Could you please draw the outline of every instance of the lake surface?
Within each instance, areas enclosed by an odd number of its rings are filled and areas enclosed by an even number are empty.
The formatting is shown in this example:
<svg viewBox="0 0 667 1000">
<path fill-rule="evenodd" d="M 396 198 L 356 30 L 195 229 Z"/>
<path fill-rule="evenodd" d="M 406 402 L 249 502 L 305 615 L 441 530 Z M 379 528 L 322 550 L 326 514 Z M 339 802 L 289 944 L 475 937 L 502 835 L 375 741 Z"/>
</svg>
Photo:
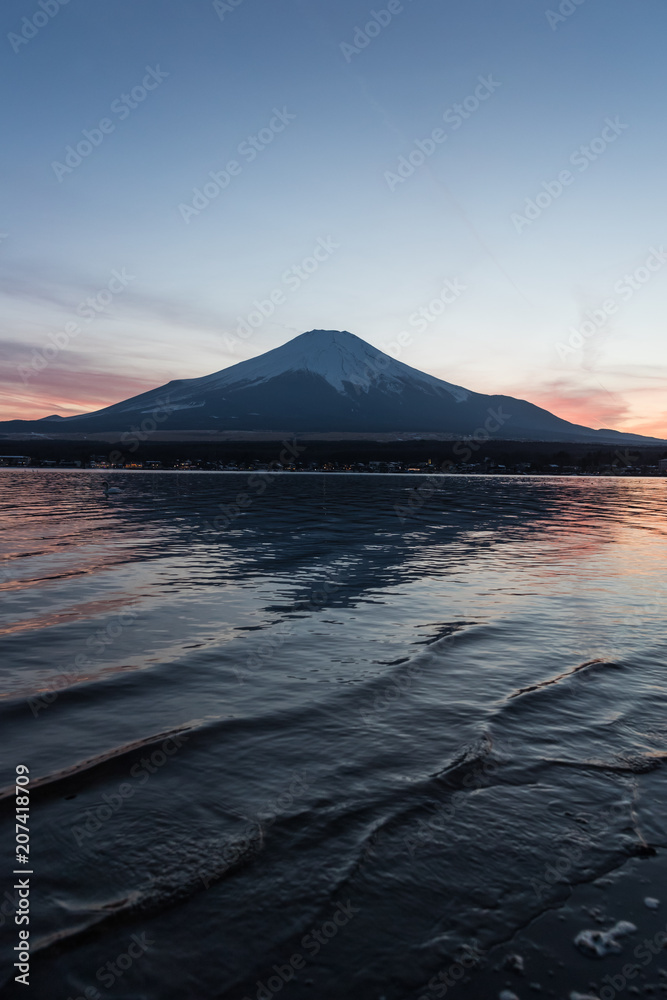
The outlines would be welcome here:
<svg viewBox="0 0 667 1000">
<path fill-rule="evenodd" d="M 4 798 L 2 804 L 3 901 L 12 899 L 14 766 L 26 763 L 31 776 L 31 985 L 16 995 L 167 1000 L 214 998 L 399 1000 L 440 995 L 427 985 L 442 970 L 490 950 L 563 899 L 570 885 L 594 879 L 667 842 L 667 703 L 666 646 L 667 481 L 660 479 L 349 475 L 148 473 L 1 469 L 1 658 Z M 13 905 L 3 905 L 2 981 L 12 980 Z M 103 495 L 104 476 L 123 493 Z"/>
</svg>

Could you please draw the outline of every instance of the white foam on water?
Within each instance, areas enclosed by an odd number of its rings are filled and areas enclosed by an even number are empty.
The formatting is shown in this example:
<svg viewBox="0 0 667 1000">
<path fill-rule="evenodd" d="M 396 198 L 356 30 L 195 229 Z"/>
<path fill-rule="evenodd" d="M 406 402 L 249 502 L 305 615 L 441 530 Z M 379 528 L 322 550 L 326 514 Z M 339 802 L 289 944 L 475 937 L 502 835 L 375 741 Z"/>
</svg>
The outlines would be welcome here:
<svg viewBox="0 0 667 1000">
<path fill-rule="evenodd" d="M 576 936 L 574 943 L 582 952 L 590 957 L 594 956 L 603 957 L 609 954 L 617 954 L 623 951 L 618 939 L 636 931 L 636 926 L 628 921 L 619 921 L 615 926 L 605 932 L 596 929 L 582 931 Z"/>
</svg>

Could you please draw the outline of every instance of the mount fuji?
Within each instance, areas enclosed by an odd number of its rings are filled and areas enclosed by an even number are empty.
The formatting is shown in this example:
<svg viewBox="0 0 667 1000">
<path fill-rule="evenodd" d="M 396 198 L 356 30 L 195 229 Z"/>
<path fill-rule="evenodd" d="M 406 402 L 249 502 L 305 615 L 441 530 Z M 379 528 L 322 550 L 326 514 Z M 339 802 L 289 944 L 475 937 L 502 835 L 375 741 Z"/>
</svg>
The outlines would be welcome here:
<svg viewBox="0 0 667 1000">
<path fill-rule="evenodd" d="M 162 439 L 170 432 L 224 432 L 227 437 L 250 432 L 257 438 L 262 432 L 335 436 L 424 435 L 452 439 L 471 435 L 483 427 L 494 437 L 509 440 L 609 443 L 649 442 L 657 440 L 610 430 L 596 430 L 569 422 L 529 402 L 508 396 L 479 394 L 424 373 L 390 357 L 350 332 L 311 330 L 277 348 L 204 377 L 175 381 L 97 411 L 68 418 L 49 417 L 38 421 L 10 421 L 0 425 L 1 431 L 22 431 L 72 435 L 105 432 L 124 433 L 145 426 L 159 430 Z"/>
</svg>

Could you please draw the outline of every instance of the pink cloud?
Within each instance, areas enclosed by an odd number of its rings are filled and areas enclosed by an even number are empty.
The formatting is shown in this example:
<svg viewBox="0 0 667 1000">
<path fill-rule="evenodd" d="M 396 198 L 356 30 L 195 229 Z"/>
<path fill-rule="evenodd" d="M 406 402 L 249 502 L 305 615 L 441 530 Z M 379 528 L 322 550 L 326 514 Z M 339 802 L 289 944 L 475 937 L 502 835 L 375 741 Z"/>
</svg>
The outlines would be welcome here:
<svg viewBox="0 0 667 1000">
<path fill-rule="evenodd" d="M 552 381 L 530 389 L 523 388 L 523 397 L 567 420 L 595 428 L 616 428 L 625 421 L 629 410 L 628 404 L 623 398 L 599 385 L 589 386 L 574 386 L 565 379 L 556 379 Z"/>
<path fill-rule="evenodd" d="M 595 428 L 610 428 L 626 432 L 667 438 L 667 414 L 664 409 L 665 386 L 624 386 L 621 391 L 613 391 L 596 381 L 587 385 L 573 385 L 568 379 L 562 378 L 529 387 L 517 388 L 513 394 L 519 395 L 569 421 Z"/>
<path fill-rule="evenodd" d="M 23 419 L 36 419 L 56 413 L 65 416 L 96 410 L 156 387 L 155 379 L 110 372 L 104 373 L 54 367 L 46 369 L 25 385 L 19 380 L 4 380 L 2 406 L 0 410 L 0 420 Z"/>
</svg>

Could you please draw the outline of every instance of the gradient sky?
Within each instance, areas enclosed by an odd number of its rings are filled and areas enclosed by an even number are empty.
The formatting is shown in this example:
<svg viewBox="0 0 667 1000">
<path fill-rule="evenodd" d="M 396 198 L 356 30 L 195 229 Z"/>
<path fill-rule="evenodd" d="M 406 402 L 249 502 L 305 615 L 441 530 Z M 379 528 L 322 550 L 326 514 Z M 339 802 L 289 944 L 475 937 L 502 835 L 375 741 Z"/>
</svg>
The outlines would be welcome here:
<svg viewBox="0 0 667 1000">
<path fill-rule="evenodd" d="M 67 0 L 41 0 L 5 0 L 2 10 L 3 202 L 0 218 L 2 419 L 76 413 L 99 408 L 172 379 L 204 375 L 268 350 L 311 328 L 347 329 L 415 367 L 477 391 L 520 395 L 576 422 L 667 437 L 667 339 L 664 333 L 667 245 L 665 218 L 664 42 L 667 18 L 664 0 L 563 0 L 520 0 L 411 0 L 386 2 L 303 0 L 196 0 Z M 226 188 L 196 214 L 183 209 L 215 173 L 234 160 L 240 165 Z M 113 127 L 81 162 L 65 172 L 66 147 L 75 146 L 106 117 Z M 444 138 L 404 180 L 396 180 L 397 167 L 436 128 Z M 238 324 L 279 288 L 285 299 L 246 337 L 238 337 Z M 127 276 L 101 312 L 86 321 L 77 307 L 106 289 L 114 271 Z M 294 117 L 251 160 L 243 141 L 280 122 L 274 109 Z M 320 239 L 331 248 L 303 282 L 285 274 L 312 254 Z M 352 50 L 356 29 L 375 19 L 385 22 L 363 48 Z M 465 120 L 447 112 L 475 94 L 481 78 L 492 82 L 483 101 L 468 100 Z M 438 299 L 447 281 L 462 291 L 446 305 Z M 602 323 L 575 335 L 591 311 Z M 526 202 L 541 193 L 540 206 L 525 220 Z M 568 169 L 570 180 L 559 193 L 554 181 Z M 154 90 L 132 92 L 148 74 Z M 75 321 L 79 332 L 64 342 L 63 330 Z"/>
</svg>

